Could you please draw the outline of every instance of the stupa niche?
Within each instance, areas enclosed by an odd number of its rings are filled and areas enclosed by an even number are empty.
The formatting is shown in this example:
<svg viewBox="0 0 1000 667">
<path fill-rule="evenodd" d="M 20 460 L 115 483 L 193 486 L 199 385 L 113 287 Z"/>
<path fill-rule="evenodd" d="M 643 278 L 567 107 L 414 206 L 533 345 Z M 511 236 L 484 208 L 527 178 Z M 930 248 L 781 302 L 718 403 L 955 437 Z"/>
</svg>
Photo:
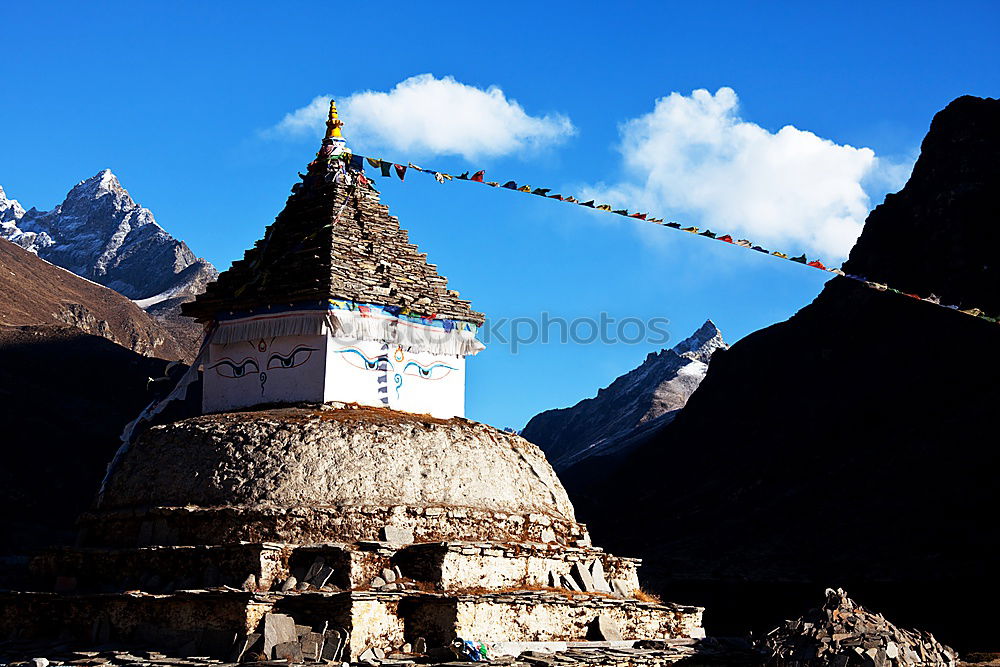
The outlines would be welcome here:
<svg viewBox="0 0 1000 667">
<path fill-rule="evenodd" d="M 484 349 L 475 336 L 484 319 L 453 291 L 402 230 L 364 174 L 362 160 L 349 157 L 335 103 L 331 102 L 326 134 L 319 153 L 262 239 L 183 311 L 204 323 L 211 342 L 204 366 L 203 410 L 217 412 L 272 403 L 343 401 L 445 417 L 464 416 L 465 357 Z"/>
</svg>

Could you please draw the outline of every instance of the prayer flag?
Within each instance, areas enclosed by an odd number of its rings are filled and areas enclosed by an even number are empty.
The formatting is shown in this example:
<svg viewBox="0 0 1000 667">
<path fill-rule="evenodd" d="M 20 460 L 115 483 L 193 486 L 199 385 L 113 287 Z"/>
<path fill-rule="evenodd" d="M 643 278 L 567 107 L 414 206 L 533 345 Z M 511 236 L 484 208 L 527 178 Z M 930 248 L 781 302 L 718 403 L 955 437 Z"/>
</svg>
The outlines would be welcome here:
<svg viewBox="0 0 1000 667">
<path fill-rule="evenodd" d="M 537 188 L 531 192 L 535 195 L 545 196 L 548 195 L 546 194 L 552 190 L 549 188 Z"/>
<path fill-rule="evenodd" d="M 407 167 L 402 165 L 396 164 L 395 163 L 394 168 L 398 177 L 402 181 L 404 180 L 405 174 Z"/>
<path fill-rule="evenodd" d="M 516 190 L 518 186 L 516 182 L 512 180 L 511 180 L 502 185 L 503 188 L 512 189 Z"/>
<path fill-rule="evenodd" d="M 380 169 L 383 177 L 391 177 L 391 163 L 379 160 L 379 165 Z"/>
<path fill-rule="evenodd" d="M 607 211 L 611 211 L 612 209 L 610 205 L 606 204 L 604 204 L 596 206 L 597 209 Z"/>
<path fill-rule="evenodd" d="M 472 181 L 478 182 L 482 183 L 484 180 L 485 170 L 480 170 L 475 173 L 471 178 Z"/>
<path fill-rule="evenodd" d="M 376 169 L 380 168 L 380 160 L 375 158 L 368 157 L 366 159 L 371 166 Z"/>
<path fill-rule="evenodd" d="M 529 185 L 525 185 L 517 189 L 520 192 L 530 193 L 531 192 L 531 188 Z"/>
</svg>

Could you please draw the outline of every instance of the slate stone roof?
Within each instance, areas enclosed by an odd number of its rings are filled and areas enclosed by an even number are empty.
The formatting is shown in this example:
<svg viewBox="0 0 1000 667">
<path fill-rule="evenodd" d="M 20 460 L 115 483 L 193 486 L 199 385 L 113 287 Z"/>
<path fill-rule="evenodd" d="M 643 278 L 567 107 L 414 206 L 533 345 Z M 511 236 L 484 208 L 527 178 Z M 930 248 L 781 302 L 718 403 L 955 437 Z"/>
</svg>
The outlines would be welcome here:
<svg viewBox="0 0 1000 667">
<path fill-rule="evenodd" d="M 448 287 L 446 280 L 409 239 L 397 220 L 380 201 L 378 192 L 355 174 L 336 176 L 342 161 L 317 159 L 295 187 L 285 206 L 261 239 L 192 302 L 183 305 L 183 313 L 202 322 L 214 319 L 217 313 L 250 311 L 261 308 L 340 299 L 406 308 L 421 316 L 459 320 L 481 325 L 485 317 Z"/>
</svg>

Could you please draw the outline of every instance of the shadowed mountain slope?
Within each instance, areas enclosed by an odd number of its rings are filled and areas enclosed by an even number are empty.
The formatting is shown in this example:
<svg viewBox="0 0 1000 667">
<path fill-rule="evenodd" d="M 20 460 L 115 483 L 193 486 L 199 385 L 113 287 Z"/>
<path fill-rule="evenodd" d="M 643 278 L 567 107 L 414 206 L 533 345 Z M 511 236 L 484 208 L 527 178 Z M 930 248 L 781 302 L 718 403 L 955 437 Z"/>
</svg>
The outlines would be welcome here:
<svg viewBox="0 0 1000 667">
<path fill-rule="evenodd" d="M 708 320 L 695 333 L 672 348 L 649 354 L 641 365 L 617 378 L 607 387 L 600 389 L 594 398 L 585 399 L 570 407 L 545 411 L 532 418 L 521 433 L 525 438 L 541 447 L 558 472 L 586 458 L 598 455 L 623 454 L 644 434 L 670 423 L 705 376 L 712 353 L 727 347 L 718 328 Z"/>
<path fill-rule="evenodd" d="M 845 585 L 858 592 L 896 590 L 894 599 L 871 601 L 909 623 L 925 627 L 961 648 L 997 641 L 990 623 L 997 588 L 993 564 L 1000 540 L 994 525 L 999 505 L 994 478 L 1000 459 L 995 443 L 1000 392 L 1000 325 L 835 277 L 815 300 L 787 321 L 754 333 L 715 355 L 705 379 L 672 424 L 653 434 L 624 463 L 595 457 L 561 474 L 581 517 L 611 549 L 644 556 L 647 574 L 660 589 L 689 591 L 693 603 L 709 602 L 730 581 L 729 608 L 718 606 L 715 621 L 730 632 L 746 629 L 755 615 L 763 628 L 780 620 L 780 610 L 767 608 L 782 597 L 776 582 L 792 582 L 786 590 Z M 844 270 L 924 296 L 936 294 L 944 301 L 1000 314 L 1000 263 L 995 258 L 1000 225 L 1000 100 L 962 97 L 935 116 L 909 183 L 872 212 Z M 736 600 L 734 591 L 752 591 L 752 597 Z M 764 596 L 752 584 L 766 584 Z"/>
</svg>

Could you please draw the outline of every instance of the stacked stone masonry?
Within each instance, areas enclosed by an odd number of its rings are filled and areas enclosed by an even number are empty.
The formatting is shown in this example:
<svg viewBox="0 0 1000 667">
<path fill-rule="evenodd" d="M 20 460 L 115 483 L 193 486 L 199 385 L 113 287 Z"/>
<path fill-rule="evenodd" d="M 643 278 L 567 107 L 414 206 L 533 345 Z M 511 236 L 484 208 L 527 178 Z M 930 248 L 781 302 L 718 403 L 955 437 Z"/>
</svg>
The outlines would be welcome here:
<svg viewBox="0 0 1000 667">
<path fill-rule="evenodd" d="M 495 648 L 505 643 L 684 639 L 701 637 L 701 608 L 639 600 L 638 560 L 613 556 L 592 545 L 561 484 L 537 447 L 515 435 L 461 419 L 440 420 L 388 410 L 339 405 L 316 405 L 205 416 L 150 429 L 125 452 L 93 509 L 81 519 L 81 546 L 50 550 L 31 561 L 31 593 L 0 593 L 0 638 L 24 641 L 61 637 L 77 643 L 137 643 L 150 650 L 231 660 L 354 661 L 404 652 L 428 656 L 460 639 Z"/>
<path fill-rule="evenodd" d="M 339 173 L 339 162 L 332 163 L 314 162 L 290 195 L 285 207 L 260 240 L 214 282 L 195 301 L 183 306 L 183 312 L 202 321 L 213 320 L 218 313 L 253 311 L 271 306 L 315 302 L 325 304 L 330 298 L 401 307 L 418 314 L 482 324 L 484 316 L 472 310 L 468 301 L 460 299 L 458 293 L 447 288 L 447 282 L 409 240 L 398 219 L 390 214 L 372 185 L 351 172 Z"/>
</svg>

